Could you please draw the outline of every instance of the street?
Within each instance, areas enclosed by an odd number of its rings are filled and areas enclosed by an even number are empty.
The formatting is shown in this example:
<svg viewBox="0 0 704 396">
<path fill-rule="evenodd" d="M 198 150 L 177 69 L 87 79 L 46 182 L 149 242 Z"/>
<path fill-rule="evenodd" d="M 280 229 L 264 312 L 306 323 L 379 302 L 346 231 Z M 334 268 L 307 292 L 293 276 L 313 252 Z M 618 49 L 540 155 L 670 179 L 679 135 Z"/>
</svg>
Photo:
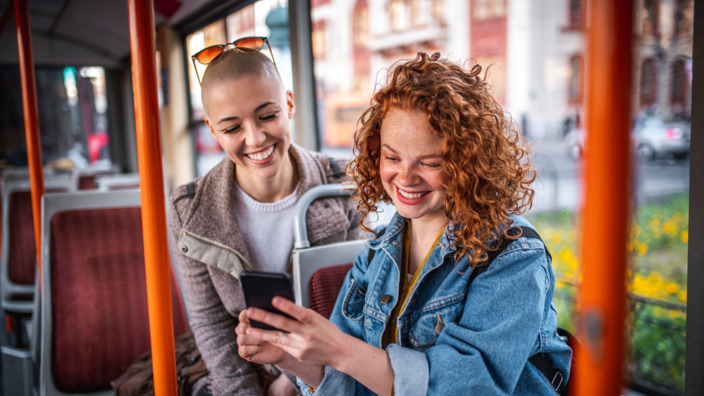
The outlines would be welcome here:
<svg viewBox="0 0 704 396">
<path fill-rule="evenodd" d="M 568 156 L 566 147 L 562 141 L 545 141 L 543 142 L 531 142 L 533 149 L 532 162 L 538 173 L 538 177 L 532 185 L 536 192 L 531 213 L 553 210 L 570 210 L 580 207 L 582 203 L 582 163 Z M 636 180 L 638 204 L 662 201 L 675 194 L 689 191 L 689 160 L 660 159 L 647 162 L 639 162 L 636 169 Z"/>
</svg>

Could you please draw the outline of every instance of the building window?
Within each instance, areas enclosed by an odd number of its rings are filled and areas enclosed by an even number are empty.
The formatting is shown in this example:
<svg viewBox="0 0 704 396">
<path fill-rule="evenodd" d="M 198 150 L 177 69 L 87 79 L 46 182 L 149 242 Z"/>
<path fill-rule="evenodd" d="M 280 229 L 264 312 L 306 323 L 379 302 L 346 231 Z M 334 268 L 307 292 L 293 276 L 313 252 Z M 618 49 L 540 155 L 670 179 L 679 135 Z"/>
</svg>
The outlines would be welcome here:
<svg viewBox="0 0 704 396">
<path fill-rule="evenodd" d="M 585 25 L 585 21 L 584 14 L 585 14 L 584 3 L 582 0 L 569 0 L 568 30 L 580 30 L 584 29 Z"/>
<path fill-rule="evenodd" d="M 568 87 L 568 102 L 572 104 L 578 104 L 582 102 L 582 80 L 583 60 L 581 55 L 574 55 L 570 58 L 569 65 L 570 71 Z"/>
<path fill-rule="evenodd" d="M 392 31 L 396 32 L 400 32 L 406 30 L 407 23 L 408 19 L 406 13 L 407 15 L 407 5 L 405 0 L 391 0 L 389 8 L 389 15 L 390 13 Z"/>
<path fill-rule="evenodd" d="M 367 2 L 366 0 L 359 0 L 355 5 L 353 13 L 353 29 L 354 33 L 353 38 L 355 47 L 365 47 L 369 39 L 369 16 Z"/>
<path fill-rule="evenodd" d="M 687 101 L 689 86 L 684 60 L 678 59 L 672 65 L 672 78 L 671 104 L 673 112 L 677 114 L 681 114 L 685 112 Z"/>
<path fill-rule="evenodd" d="M 323 20 L 313 22 L 311 37 L 313 54 L 315 59 L 320 59 L 325 57 L 326 53 L 326 24 L 324 20 Z"/>
<path fill-rule="evenodd" d="M 690 35 L 693 29 L 692 21 L 693 23 L 693 8 L 691 4 L 691 0 L 676 0 L 674 7 L 674 34 L 675 38 Z"/>
<path fill-rule="evenodd" d="M 444 21 L 444 13 L 443 0 L 432 0 L 432 11 L 433 19 L 436 21 L 440 21 L 440 22 Z"/>
<path fill-rule="evenodd" d="M 641 69 L 640 90 L 640 103 L 642 108 L 651 107 L 656 103 L 657 91 L 657 68 L 653 59 L 649 58 L 643 61 Z"/>
<path fill-rule="evenodd" d="M 411 18 L 413 27 L 425 27 L 431 24 L 432 12 L 430 8 L 431 5 L 429 0 L 411 0 Z"/>
<path fill-rule="evenodd" d="M 660 33 L 659 28 L 660 0 L 644 0 L 642 13 L 643 36 L 651 36 L 658 37 Z"/>
<path fill-rule="evenodd" d="M 473 2 L 473 19 L 477 21 L 481 21 L 498 18 L 505 16 L 505 0 L 478 0 L 475 2 Z"/>
</svg>

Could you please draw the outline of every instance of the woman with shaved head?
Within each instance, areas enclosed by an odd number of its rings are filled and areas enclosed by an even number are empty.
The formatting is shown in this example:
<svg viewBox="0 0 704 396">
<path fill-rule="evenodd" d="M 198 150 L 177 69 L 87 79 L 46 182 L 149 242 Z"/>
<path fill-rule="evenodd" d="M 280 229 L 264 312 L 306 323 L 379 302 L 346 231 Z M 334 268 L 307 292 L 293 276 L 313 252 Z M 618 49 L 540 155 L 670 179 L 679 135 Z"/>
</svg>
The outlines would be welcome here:
<svg viewBox="0 0 704 396">
<path fill-rule="evenodd" d="M 251 363 L 238 356 L 236 328 L 240 311 L 245 309 L 238 275 L 245 270 L 289 272 L 293 242 L 293 222 L 295 205 L 301 195 L 314 186 L 343 181 L 339 171 L 345 167 L 322 155 L 304 149 L 291 142 L 290 120 L 296 111 L 293 96 L 284 86 L 273 61 L 259 51 L 269 42 L 264 37 L 247 37 L 226 45 L 211 46 L 193 55 L 193 60 L 207 65 L 201 81 L 206 124 L 226 154 L 225 158 L 205 175 L 175 190 L 171 197 L 169 228 L 188 309 L 190 323 L 199 349 L 210 372 L 210 386 L 200 391 L 220 395 L 296 394 L 293 385 L 272 366 Z M 362 232 L 358 227 L 359 215 L 350 199 L 330 198 L 313 202 L 307 224 L 312 245 L 361 238 Z"/>
</svg>

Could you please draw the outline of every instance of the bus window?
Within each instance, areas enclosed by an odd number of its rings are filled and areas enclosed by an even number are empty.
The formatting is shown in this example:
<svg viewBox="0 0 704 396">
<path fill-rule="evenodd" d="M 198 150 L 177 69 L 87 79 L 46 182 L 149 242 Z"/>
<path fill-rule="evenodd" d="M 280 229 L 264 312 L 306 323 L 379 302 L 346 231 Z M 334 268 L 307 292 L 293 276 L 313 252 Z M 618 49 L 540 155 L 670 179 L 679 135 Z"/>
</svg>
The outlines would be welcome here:
<svg viewBox="0 0 704 396">
<path fill-rule="evenodd" d="M 44 164 L 67 170 L 72 169 L 81 169 L 102 164 L 110 164 L 106 87 L 105 70 L 101 67 L 70 67 L 37 67 L 36 72 L 37 97 L 42 157 Z M 0 70 L 0 83 L 3 93 L 0 103 L 0 140 L 2 144 L 1 160 L 8 166 L 27 166 L 21 89 L 19 71 L 16 67 L 2 66 Z"/>
<path fill-rule="evenodd" d="M 359 116 L 368 105 L 374 89 L 385 77 L 385 72 L 396 60 L 413 58 L 418 51 L 436 52 L 470 66 L 480 64 L 487 73 L 495 98 L 512 117 L 518 131 L 533 148 L 532 161 L 537 171 L 536 194 L 527 217 L 536 225 L 552 254 L 557 281 L 556 297 L 560 326 L 575 330 L 573 302 L 580 290 L 580 210 L 583 202 L 582 183 L 584 144 L 586 140 L 584 86 L 585 80 L 587 1 L 553 2 L 549 8 L 537 3 L 490 0 L 451 3 L 440 0 L 356 0 L 334 1 L 311 1 L 312 47 L 322 150 L 336 157 L 351 156 L 352 141 Z M 632 130 L 610 131 L 633 136 L 633 190 L 628 289 L 631 310 L 627 325 L 627 363 L 630 386 L 651 392 L 682 393 L 684 388 L 686 277 L 688 234 L 689 150 L 692 82 L 693 0 L 636 1 L 633 19 L 636 32 L 632 82 L 633 124 Z"/>
<path fill-rule="evenodd" d="M 233 42 L 238 38 L 246 36 L 264 36 L 268 37 L 276 64 L 285 86 L 289 89 L 294 90 L 292 81 L 291 53 L 288 35 L 288 10 L 286 1 L 266 0 L 261 0 L 243 8 L 186 36 L 186 51 L 189 81 L 189 92 L 191 128 L 196 155 L 196 170 L 197 176 L 203 175 L 221 160 L 225 155 L 203 121 L 204 114 L 199 83 L 190 56 L 203 48 L 213 45 Z M 196 63 L 198 72 L 201 76 L 206 67 Z M 264 55 L 269 55 L 269 51 L 262 51 Z"/>
</svg>

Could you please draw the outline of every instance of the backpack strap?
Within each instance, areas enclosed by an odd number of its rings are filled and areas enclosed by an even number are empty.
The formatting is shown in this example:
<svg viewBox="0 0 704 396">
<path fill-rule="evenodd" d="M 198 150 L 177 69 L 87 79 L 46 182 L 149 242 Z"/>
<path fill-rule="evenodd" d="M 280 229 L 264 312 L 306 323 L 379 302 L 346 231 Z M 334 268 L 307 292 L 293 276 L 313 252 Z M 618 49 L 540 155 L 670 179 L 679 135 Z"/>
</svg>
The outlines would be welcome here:
<svg viewBox="0 0 704 396">
<path fill-rule="evenodd" d="M 567 384 L 564 380 L 563 373 L 554 368 L 546 355 L 539 353 L 532 356 L 527 360 L 532 364 L 547 378 L 556 392 L 562 396 L 566 395 L 567 389 Z M 467 287 L 468 288 L 476 277 L 486 271 L 495 258 L 503 252 L 515 239 L 502 238 L 498 249 L 487 252 L 488 257 L 486 261 L 480 265 L 476 266 L 471 272 Z M 519 235 L 519 230 L 522 237 L 538 239 L 542 242 L 542 240 L 537 232 L 533 229 L 528 227 L 515 226 L 506 231 L 510 235 Z M 547 247 L 545 247 L 546 254 L 552 259 Z"/>
<path fill-rule="evenodd" d="M 333 177 L 338 178 L 339 178 L 343 175 L 341 171 L 340 167 L 337 161 L 333 158 L 329 158 L 328 160 L 333 172 Z"/>
<path fill-rule="evenodd" d="M 192 199 L 195 195 L 195 183 L 196 182 L 192 181 L 187 184 L 187 194 L 188 198 Z"/>
</svg>

